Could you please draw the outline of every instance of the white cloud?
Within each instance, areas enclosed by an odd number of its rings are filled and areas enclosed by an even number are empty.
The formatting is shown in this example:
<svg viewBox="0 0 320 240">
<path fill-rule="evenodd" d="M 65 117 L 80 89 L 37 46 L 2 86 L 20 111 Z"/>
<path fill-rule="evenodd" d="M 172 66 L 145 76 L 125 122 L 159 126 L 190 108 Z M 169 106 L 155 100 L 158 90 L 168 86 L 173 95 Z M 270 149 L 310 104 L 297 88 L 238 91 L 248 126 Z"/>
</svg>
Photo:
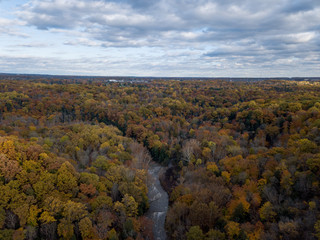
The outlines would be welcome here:
<svg viewBox="0 0 320 240">
<path fill-rule="evenodd" d="M 119 65 L 111 65 L 116 69 L 120 66 L 134 72 L 139 68 L 142 72 L 145 68 L 151 74 L 162 74 L 183 73 L 183 66 L 195 69 L 185 69 L 185 74 L 195 74 L 210 75 L 226 69 L 226 74 L 246 72 L 253 74 L 258 71 L 272 72 L 278 70 L 292 74 L 291 68 L 295 68 L 296 73 L 320 73 L 316 65 L 320 63 L 319 56 L 320 46 L 319 42 L 320 2 L 316 0 L 298 0 L 294 1 L 286 0 L 174 0 L 112 0 L 31 0 L 24 3 L 16 13 L 20 20 L 10 20 L 0 17 L 0 34 L 12 35 L 25 33 L 19 30 L 20 26 L 24 29 L 37 28 L 37 34 L 45 33 L 57 39 L 57 43 L 49 47 L 57 47 L 57 51 L 63 52 L 66 47 L 72 49 L 78 47 L 83 52 L 85 48 L 98 49 L 102 52 L 106 49 L 119 49 Z M 132 65 L 127 60 L 125 53 L 135 47 L 134 53 L 143 57 L 134 59 Z M 168 52 L 184 51 L 184 57 L 173 58 Z M 162 59 L 152 59 L 153 52 L 159 53 Z M 30 42 L 18 44 L 30 48 Z M 88 68 L 101 72 L 98 67 Z M 85 60 L 94 63 L 94 59 L 89 58 Z M 76 56 L 70 53 L 69 59 Z"/>
<path fill-rule="evenodd" d="M 315 32 L 301 32 L 303 33 L 291 34 L 287 36 L 297 43 L 304 43 L 308 42 L 313 39 L 315 38 L 316 34 Z"/>
<path fill-rule="evenodd" d="M 7 35 L 23 37 L 28 37 L 28 35 L 24 33 L 21 33 L 18 29 L 18 27 L 23 25 L 23 23 L 21 21 L 8 19 L 0 17 L 0 36 L 3 35 Z"/>
</svg>

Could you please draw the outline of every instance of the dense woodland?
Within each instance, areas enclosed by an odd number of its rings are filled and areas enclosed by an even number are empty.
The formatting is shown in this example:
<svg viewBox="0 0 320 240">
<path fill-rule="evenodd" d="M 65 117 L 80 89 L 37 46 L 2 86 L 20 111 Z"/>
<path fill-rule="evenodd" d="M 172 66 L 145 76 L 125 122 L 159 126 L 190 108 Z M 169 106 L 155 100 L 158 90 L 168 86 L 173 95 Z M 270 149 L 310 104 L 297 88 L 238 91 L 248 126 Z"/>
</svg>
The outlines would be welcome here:
<svg viewBox="0 0 320 240">
<path fill-rule="evenodd" d="M 244 81 L 235 82 L 214 80 L 191 80 L 185 81 L 155 80 L 142 83 L 93 81 L 81 80 L 30 79 L 26 80 L 4 80 L 0 82 L 0 207 L 0 239 L 152 239 L 152 222 L 144 216 L 148 208 L 147 186 L 148 182 L 147 168 L 151 158 L 168 168 L 161 180 L 170 197 L 170 205 L 166 221 L 166 227 L 169 239 L 265 239 L 320 239 L 320 86 L 318 82 L 272 80 L 248 82 Z"/>
</svg>

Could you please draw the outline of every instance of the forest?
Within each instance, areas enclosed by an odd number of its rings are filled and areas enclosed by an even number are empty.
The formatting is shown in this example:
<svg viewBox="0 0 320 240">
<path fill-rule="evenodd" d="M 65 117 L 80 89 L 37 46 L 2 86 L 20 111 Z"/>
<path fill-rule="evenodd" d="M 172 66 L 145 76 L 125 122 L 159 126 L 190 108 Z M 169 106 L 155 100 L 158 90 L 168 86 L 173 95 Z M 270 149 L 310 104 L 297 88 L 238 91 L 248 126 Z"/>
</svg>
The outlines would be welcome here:
<svg viewBox="0 0 320 240">
<path fill-rule="evenodd" d="M 169 195 L 169 209 L 167 213 L 165 226 L 168 239 L 207 240 L 227 240 L 320 239 L 320 83 L 316 81 L 265 80 L 255 81 L 197 80 L 165 80 L 157 79 L 141 82 L 109 82 L 102 79 L 94 81 L 83 79 L 58 79 L 44 78 L 17 80 L 11 78 L 0 82 L 0 239 L 28 240 L 47 239 L 153 239 L 152 221 L 145 216 L 149 207 L 148 190 L 148 164 L 152 160 L 167 168 L 161 179 L 162 185 Z"/>
</svg>

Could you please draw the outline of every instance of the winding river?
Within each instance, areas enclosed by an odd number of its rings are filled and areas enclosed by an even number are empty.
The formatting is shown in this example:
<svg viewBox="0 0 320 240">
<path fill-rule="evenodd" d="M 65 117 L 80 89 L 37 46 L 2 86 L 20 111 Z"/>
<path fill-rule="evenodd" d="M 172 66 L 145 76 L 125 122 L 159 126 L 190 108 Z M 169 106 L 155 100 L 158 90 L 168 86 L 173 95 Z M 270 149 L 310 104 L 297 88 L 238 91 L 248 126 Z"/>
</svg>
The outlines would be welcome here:
<svg viewBox="0 0 320 240">
<path fill-rule="evenodd" d="M 168 195 L 161 186 L 159 178 L 161 172 L 164 168 L 157 164 L 153 162 L 150 166 L 148 171 L 151 177 L 151 180 L 148 187 L 149 189 L 148 195 L 150 207 L 147 213 L 147 217 L 153 221 L 153 232 L 155 240 L 166 240 L 167 238 L 165 228 L 165 223 L 166 215 L 168 208 Z"/>
</svg>

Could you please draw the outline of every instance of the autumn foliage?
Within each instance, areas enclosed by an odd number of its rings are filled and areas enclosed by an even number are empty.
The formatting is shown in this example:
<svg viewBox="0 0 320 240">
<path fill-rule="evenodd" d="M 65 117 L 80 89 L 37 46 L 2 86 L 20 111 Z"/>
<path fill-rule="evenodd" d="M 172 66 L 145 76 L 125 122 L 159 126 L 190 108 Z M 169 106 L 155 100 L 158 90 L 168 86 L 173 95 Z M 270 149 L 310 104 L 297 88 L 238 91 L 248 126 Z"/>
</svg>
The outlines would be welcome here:
<svg viewBox="0 0 320 240">
<path fill-rule="evenodd" d="M 4 80 L 0 82 L 0 216 L 0 239 L 152 239 L 151 224 L 144 215 L 148 209 L 147 186 L 147 167 L 151 159 L 169 167 L 162 181 L 170 196 L 170 206 L 167 214 L 166 227 L 169 239 L 320 239 L 320 233 L 320 177 L 320 86 L 318 82 L 268 80 L 264 81 L 252 81 L 188 80 L 183 81 L 159 80 L 140 82 L 115 82 L 76 80 L 33 79 L 27 80 Z"/>
</svg>

